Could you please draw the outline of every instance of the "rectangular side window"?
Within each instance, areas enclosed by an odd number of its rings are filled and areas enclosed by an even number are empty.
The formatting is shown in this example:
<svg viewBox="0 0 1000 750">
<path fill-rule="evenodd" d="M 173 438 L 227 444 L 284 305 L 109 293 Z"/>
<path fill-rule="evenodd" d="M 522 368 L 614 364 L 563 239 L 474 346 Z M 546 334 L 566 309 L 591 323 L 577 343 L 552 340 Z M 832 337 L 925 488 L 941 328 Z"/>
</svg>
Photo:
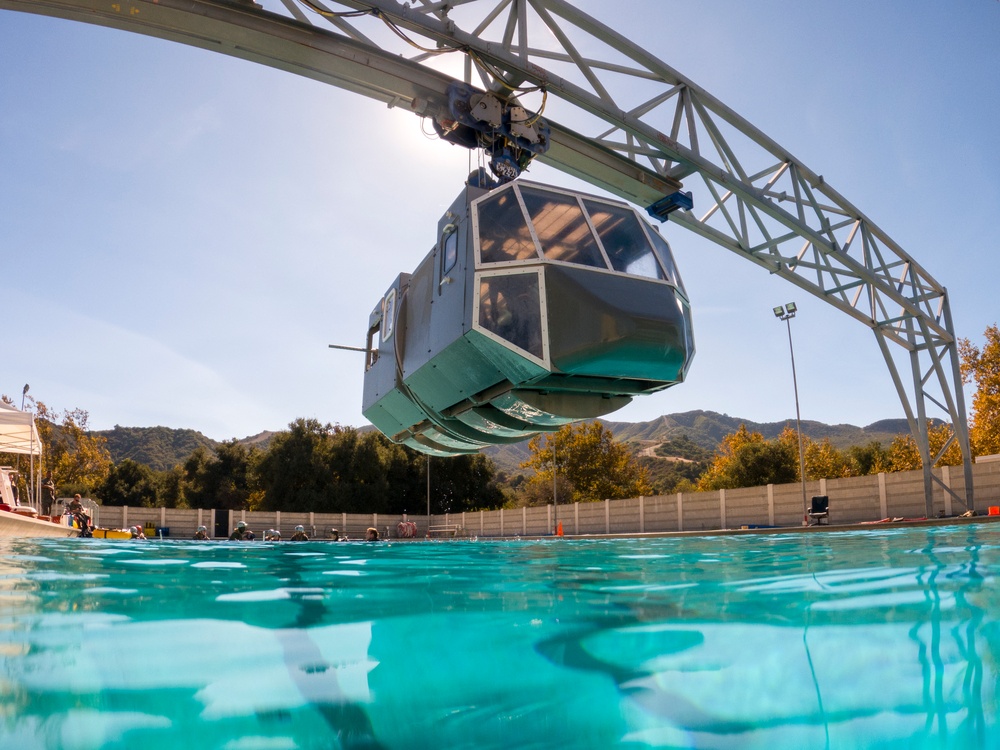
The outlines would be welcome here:
<svg viewBox="0 0 1000 750">
<path fill-rule="evenodd" d="M 442 277 L 450 271 L 455 265 L 457 261 L 458 249 L 457 245 L 458 239 L 457 228 L 453 225 L 449 225 L 445 230 L 442 240 L 442 267 L 441 269 Z"/>
<path fill-rule="evenodd" d="M 386 295 L 383 302 L 383 310 L 381 330 L 381 341 L 383 345 L 390 339 L 394 331 L 396 299 L 397 294 L 395 289 L 391 289 Z"/>
</svg>

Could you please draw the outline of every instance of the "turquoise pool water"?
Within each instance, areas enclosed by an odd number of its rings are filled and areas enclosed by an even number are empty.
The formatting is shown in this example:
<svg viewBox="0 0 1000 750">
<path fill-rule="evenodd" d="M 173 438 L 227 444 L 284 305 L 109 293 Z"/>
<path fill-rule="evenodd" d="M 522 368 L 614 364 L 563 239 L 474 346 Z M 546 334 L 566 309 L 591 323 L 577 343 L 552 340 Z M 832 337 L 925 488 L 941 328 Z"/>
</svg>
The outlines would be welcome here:
<svg viewBox="0 0 1000 750">
<path fill-rule="evenodd" d="M 820 533 L 618 540 L 406 543 L 205 543 L 174 541 L 0 540 L 0 748 L 223 748 L 227 749 L 374 748 L 973 748 L 1000 747 L 998 684 L 1000 648 L 1000 524 Z"/>
</svg>

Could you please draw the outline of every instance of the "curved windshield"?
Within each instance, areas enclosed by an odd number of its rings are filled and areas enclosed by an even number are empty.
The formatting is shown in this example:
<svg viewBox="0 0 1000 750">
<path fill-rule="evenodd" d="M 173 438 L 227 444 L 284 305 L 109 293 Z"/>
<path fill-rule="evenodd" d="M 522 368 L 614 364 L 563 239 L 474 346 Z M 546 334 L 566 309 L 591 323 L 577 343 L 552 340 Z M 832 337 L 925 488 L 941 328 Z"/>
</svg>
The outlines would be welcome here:
<svg viewBox="0 0 1000 750">
<path fill-rule="evenodd" d="M 521 186 L 521 195 L 546 258 L 593 267 L 606 268 L 606 263 L 577 198 L 573 196 Z"/>
<path fill-rule="evenodd" d="M 554 191 L 538 185 L 513 183 L 479 199 L 473 203 L 477 218 L 479 254 L 478 262 L 482 264 L 533 262 L 542 259 L 599 269 L 609 269 L 619 273 L 650 279 L 668 281 L 680 287 L 680 280 L 668 245 L 631 207 L 567 191 Z"/>
<path fill-rule="evenodd" d="M 583 201 L 600 238 L 601 242 L 614 270 L 624 273 L 656 279 L 665 278 L 650 244 L 635 213 L 630 208 L 589 200 Z"/>
<path fill-rule="evenodd" d="M 534 241 L 514 190 L 510 189 L 497 192 L 478 205 L 478 226 L 481 260 L 485 263 L 505 262 L 530 259 L 535 260 L 538 256 Z"/>
</svg>

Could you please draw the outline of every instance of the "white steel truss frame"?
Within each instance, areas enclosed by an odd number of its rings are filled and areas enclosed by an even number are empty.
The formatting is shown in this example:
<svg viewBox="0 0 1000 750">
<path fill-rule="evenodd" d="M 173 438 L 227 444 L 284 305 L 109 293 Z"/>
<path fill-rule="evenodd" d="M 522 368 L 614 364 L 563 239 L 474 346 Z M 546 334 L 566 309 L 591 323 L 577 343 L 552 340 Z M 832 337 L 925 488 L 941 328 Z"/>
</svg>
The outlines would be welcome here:
<svg viewBox="0 0 1000 750">
<path fill-rule="evenodd" d="M 693 193 L 695 211 L 675 211 L 669 219 L 801 288 L 864 324 L 874 333 L 900 399 L 923 464 L 926 511 L 931 516 L 935 481 L 970 510 L 974 510 L 971 458 L 957 344 L 946 289 L 872 221 L 799 160 L 713 96 L 622 35 L 563 0 L 411 0 L 411 4 L 387 0 L 215 0 L 0 0 L 0 8 L 50 15 L 134 31 L 240 57 L 323 81 L 432 118 L 447 117 L 447 86 L 461 78 L 512 99 L 536 101 L 551 129 L 550 149 L 537 158 L 609 192 L 645 207 L 682 186 Z M 945 487 L 930 469 L 954 441 L 958 443 L 964 463 L 964 498 Z M 931 456 L 928 432 L 929 407 L 942 412 L 954 428 L 951 441 Z M 438 63 L 452 53 L 464 62 L 462 73 L 449 72 Z M 909 358 L 909 377 L 896 363 Z"/>
</svg>

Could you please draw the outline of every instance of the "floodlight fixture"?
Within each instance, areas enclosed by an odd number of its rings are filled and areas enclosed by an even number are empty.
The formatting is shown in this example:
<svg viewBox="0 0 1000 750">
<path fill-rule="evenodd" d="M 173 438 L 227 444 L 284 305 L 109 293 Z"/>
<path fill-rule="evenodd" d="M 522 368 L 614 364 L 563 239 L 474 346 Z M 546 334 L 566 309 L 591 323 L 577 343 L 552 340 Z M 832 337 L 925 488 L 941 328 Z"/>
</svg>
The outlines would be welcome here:
<svg viewBox="0 0 1000 750">
<path fill-rule="evenodd" d="M 772 308 L 775 317 L 780 319 L 786 321 L 794 317 L 797 311 L 797 307 L 794 302 L 790 302 L 785 305 Z"/>
</svg>

